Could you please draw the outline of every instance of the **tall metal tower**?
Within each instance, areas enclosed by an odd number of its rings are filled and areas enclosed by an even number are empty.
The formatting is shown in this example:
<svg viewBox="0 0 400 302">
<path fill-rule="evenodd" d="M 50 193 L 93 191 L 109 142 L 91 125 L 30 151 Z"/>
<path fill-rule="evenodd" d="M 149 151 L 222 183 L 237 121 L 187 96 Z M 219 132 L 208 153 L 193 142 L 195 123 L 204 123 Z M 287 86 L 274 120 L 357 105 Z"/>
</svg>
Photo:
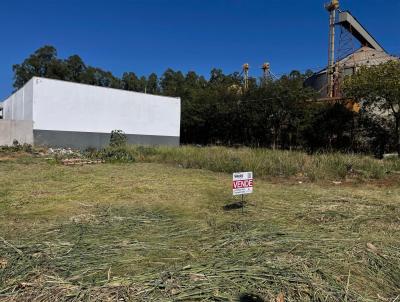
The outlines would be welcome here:
<svg viewBox="0 0 400 302">
<path fill-rule="evenodd" d="M 263 74 L 263 78 L 264 84 L 269 80 L 272 78 L 270 68 L 270 64 L 267 62 L 262 65 Z"/>
<path fill-rule="evenodd" d="M 328 71 L 327 76 L 328 80 L 327 91 L 327 96 L 331 98 L 334 96 L 334 89 L 335 55 L 335 28 L 336 18 L 337 12 L 339 8 L 339 0 L 331 0 L 331 2 L 325 5 L 326 10 L 328 11 L 330 16 L 329 27 L 330 27 L 329 34 L 328 60 Z"/>
<path fill-rule="evenodd" d="M 250 64 L 247 63 L 243 64 L 242 69 L 243 67 L 244 81 L 244 90 L 247 91 L 249 87 L 249 65 Z"/>
</svg>

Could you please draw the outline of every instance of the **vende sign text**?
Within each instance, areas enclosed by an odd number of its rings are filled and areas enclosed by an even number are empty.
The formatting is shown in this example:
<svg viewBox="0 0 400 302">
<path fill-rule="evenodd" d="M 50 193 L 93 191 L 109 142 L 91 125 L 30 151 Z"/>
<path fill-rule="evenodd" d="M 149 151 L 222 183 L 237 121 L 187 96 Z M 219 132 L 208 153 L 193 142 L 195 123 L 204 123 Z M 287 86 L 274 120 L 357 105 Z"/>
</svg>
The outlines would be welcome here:
<svg viewBox="0 0 400 302">
<path fill-rule="evenodd" d="M 240 172 L 238 173 L 233 173 L 233 181 L 232 183 L 233 195 L 238 195 L 251 194 L 253 191 L 253 172 Z"/>
</svg>

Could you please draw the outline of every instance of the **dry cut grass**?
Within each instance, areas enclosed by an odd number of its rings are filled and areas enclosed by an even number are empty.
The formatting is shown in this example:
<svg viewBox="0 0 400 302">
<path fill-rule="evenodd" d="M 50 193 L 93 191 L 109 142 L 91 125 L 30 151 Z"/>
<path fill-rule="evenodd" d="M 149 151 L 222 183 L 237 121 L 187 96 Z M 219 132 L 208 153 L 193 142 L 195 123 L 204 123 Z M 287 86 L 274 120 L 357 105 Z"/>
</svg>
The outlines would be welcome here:
<svg viewBox="0 0 400 302">
<path fill-rule="evenodd" d="M 222 207 L 233 201 L 229 174 L 212 172 L 156 163 L 106 164 L 93 166 L 67 167 L 48 163 L 41 159 L 20 158 L 0 162 L 0 301 L 238 301 L 253 296 L 268 302 L 284 296 L 284 301 L 399 301 L 400 294 L 400 186 L 377 186 L 365 183 L 346 186 L 309 183 L 273 183 L 256 177 L 254 194 L 250 196 L 244 210 L 223 211 Z M 201 155 L 215 161 L 217 152 Z M 166 161 L 172 163 L 170 151 L 164 149 Z M 244 150 L 239 150 L 237 157 L 245 161 Z M 188 155 L 186 167 L 194 167 Z M 160 154 L 147 154 L 158 158 Z M 260 166 L 268 165 L 266 160 Z"/>
</svg>

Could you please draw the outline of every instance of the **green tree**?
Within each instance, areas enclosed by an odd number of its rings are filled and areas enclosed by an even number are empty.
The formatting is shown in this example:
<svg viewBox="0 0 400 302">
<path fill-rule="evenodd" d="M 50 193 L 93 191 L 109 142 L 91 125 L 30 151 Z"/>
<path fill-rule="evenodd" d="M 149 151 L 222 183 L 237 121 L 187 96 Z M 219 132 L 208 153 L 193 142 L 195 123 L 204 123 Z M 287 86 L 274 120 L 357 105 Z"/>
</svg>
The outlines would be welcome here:
<svg viewBox="0 0 400 302">
<path fill-rule="evenodd" d="M 121 80 L 115 77 L 111 72 L 102 70 L 102 69 L 89 66 L 82 73 L 80 79 L 81 77 L 81 83 L 98 86 L 104 87 L 117 88 L 121 88 L 122 84 L 121 85 Z"/>
<path fill-rule="evenodd" d="M 151 94 L 155 94 L 159 93 L 159 85 L 158 78 L 157 74 L 153 73 L 151 73 L 148 78 L 147 83 L 147 92 Z"/>
<path fill-rule="evenodd" d="M 163 94 L 169 96 L 179 97 L 183 87 L 185 79 L 184 76 L 181 71 L 175 71 L 169 67 L 163 74 L 160 81 L 160 84 L 162 91 Z"/>
<path fill-rule="evenodd" d="M 145 76 L 141 76 L 139 80 L 139 87 L 138 92 L 143 92 L 147 93 L 148 92 L 147 89 L 147 78 Z"/>
<path fill-rule="evenodd" d="M 65 63 L 57 58 L 57 53 L 56 49 L 52 46 L 47 45 L 42 47 L 37 50 L 20 64 L 13 65 L 14 79 L 13 85 L 15 89 L 18 89 L 25 85 L 31 78 L 35 76 L 51 78 L 65 80 L 67 75 L 67 68 Z"/>
<path fill-rule="evenodd" d="M 139 91 L 139 80 L 135 73 L 133 72 L 124 72 L 122 78 L 122 88 L 126 90 L 133 91 Z"/>
<path fill-rule="evenodd" d="M 344 88 L 345 95 L 360 102 L 365 110 L 375 113 L 383 118 L 388 117 L 394 121 L 394 126 L 393 133 L 395 138 L 396 150 L 400 158 L 400 61 L 389 61 L 389 62 L 374 66 L 366 67 L 362 67 L 353 75 L 346 78 Z"/>
<path fill-rule="evenodd" d="M 250 117 L 250 122 L 252 122 L 257 134 L 258 140 L 257 144 L 268 146 L 275 148 L 289 148 L 296 147 L 301 140 L 301 129 L 305 120 L 309 107 L 306 101 L 314 98 L 314 91 L 303 86 L 304 76 L 299 71 L 295 71 L 287 76 L 283 76 L 279 79 L 260 82 L 259 87 L 252 89 L 255 91 L 251 93 L 252 104 L 247 107 L 251 108 Z"/>
<path fill-rule="evenodd" d="M 348 151 L 352 147 L 351 140 L 351 130 L 354 113 L 348 110 L 343 104 L 337 103 L 333 104 L 320 104 L 311 109 L 313 110 L 311 118 L 305 126 L 302 132 L 304 136 L 305 145 L 310 152 L 312 153 L 319 150 L 329 150 L 327 151 L 338 150 Z"/>
<path fill-rule="evenodd" d="M 72 55 L 65 60 L 66 67 L 68 72 L 67 79 L 68 81 L 77 82 L 81 82 L 82 80 L 82 75 L 86 70 L 87 68 L 85 64 L 81 58 L 77 55 Z"/>
<path fill-rule="evenodd" d="M 208 79 L 191 70 L 185 74 L 168 68 L 160 78 L 154 73 L 139 78 L 134 72 L 125 72 L 120 78 L 100 68 L 86 65 L 78 55 L 71 56 L 66 59 L 59 59 L 55 47 L 45 46 L 36 51 L 20 64 L 14 65 L 15 80 L 14 87 L 19 88 L 34 76 L 40 76 L 94 85 L 176 97 L 181 97 L 181 139 L 182 143 L 209 144 L 218 143 L 232 145 L 272 146 L 285 149 L 307 147 L 312 149 L 325 147 L 346 149 L 350 144 L 347 139 L 352 120 L 345 108 L 314 108 L 308 101 L 314 97 L 315 92 L 303 86 L 304 79 L 310 75 L 309 70 L 305 74 L 295 71 L 278 79 L 270 79 L 266 81 L 258 81 L 254 78 L 249 79 L 248 90 L 243 88 L 243 76 L 237 72 L 226 74 L 220 69 L 213 68 Z M 392 102 L 393 106 L 387 106 L 382 97 L 375 97 L 381 100 L 378 105 L 398 116 L 399 106 Z M 369 136 L 379 128 L 375 122 L 374 127 L 367 128 Z M 362 86 L 353 86 L 352 93 L 363 91 Z M 375 139 L 375 145 L 381 149 L 385 142 Z M 394 100 L 393 94 L 385 99 Z M 384 72 L 392 74 L 393 69 Z M 361 99 L 367 99 L 363 94 Z"/>
</svg>

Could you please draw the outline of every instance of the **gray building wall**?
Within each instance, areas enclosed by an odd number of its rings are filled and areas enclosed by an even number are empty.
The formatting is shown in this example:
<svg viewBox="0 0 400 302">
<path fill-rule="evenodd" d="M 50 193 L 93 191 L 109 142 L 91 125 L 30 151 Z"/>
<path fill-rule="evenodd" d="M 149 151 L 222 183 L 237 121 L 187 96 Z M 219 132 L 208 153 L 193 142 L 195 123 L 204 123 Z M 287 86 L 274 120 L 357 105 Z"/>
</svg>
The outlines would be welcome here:
<svg viewBox="0 0 400 302">
<path fill-rule="evenodd" d="M 34 141 L 35 145 L 54 147 L 69 147 L 73 149 L 79 149 L 83 150 L 89 148 L 94 148 L 99 149 L 105 147 L 109 144 L 111 134 L 107 133 L 84 132 L 64 131 L 42 130 L 33 130 Z M 180 138 L 172 136 L 137 135 L 133 134 L 126 134 L 129 144 L 150 145 L 160 145 L 179 146 Z"/>
</svg>

